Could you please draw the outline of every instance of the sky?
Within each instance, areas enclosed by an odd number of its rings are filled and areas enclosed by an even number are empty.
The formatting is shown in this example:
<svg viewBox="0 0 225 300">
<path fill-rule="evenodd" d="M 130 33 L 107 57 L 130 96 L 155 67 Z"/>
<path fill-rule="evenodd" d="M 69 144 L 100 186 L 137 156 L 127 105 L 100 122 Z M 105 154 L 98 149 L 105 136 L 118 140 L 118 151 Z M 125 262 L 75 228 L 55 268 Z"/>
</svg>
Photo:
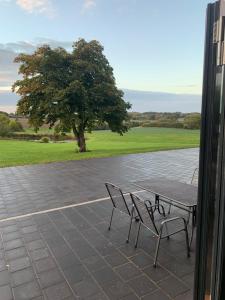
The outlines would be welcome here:
<svg viewBox="0 0 225 300">
<path fill-rule="evenodd" d="M 13 62 L 14 57 L 21 52 L 32 53 L 38 45 L 49 43 L 52 47 L 62 46 L 69 50 L 73 42 L 80 38 L 88 40 L 97 39 L 103 44 L 105 54 L 114 70 L 117 86 L 125 91 L 125 99 L 131 102 L 135 111 L 200 111 L 204 44 L 205 13 L 208 0 L 75 0 L 0 0 L 0 110 L 14 111 L 18 97 L 10 92 L 12 83 L 18 78 L 18 65 Z"/>
</svg>

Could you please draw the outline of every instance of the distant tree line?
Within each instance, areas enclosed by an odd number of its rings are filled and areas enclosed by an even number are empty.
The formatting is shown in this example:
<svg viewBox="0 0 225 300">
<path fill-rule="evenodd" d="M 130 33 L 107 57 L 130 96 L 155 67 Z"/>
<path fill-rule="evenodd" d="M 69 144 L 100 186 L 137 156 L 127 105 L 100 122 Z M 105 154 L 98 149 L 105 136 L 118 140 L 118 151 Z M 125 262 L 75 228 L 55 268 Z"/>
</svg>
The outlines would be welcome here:
<svg viewBox="0 0 225 300">
<path fill-rule="evenodd" d="M 137 112 L 130 112 L 129 115 L 130 119 L 129 124 L 130 122 L 130 127 L 160 127 L 173 128 L 196 129 L 200 129 L 201 117 L 200 113 L 184 113 L 178 112 L 170 113 L 164 112 L 166 113 L 150 112 L 139 113 Z"/>
<path fill-rule="evenodd" d="M 200 129 L 201 115 L 198 113 L 183 113 L 179 112 L 169 113 L 147 112 L 142 113 L 134 112 L 129 112 L 129 121 L 126 121 L 126 125 L 128 128 L 141 127 L 156 127 L 173 128 L 196 129 Z M 37 134 L 32 135 L 27 133 L 18 136 L 16 135 L 12 135 L 12 133 L 20 132 L 29 127 L 30 127 L 28 120 L 24 116 L 20 116 L 15 114 L 8 114 L 4 112 L 0 111 L 0 136 L 12 136 L 17 138 L 30 139 L 37 139 Z M 54 140 L 61 140 L 69 138 L 71 136 L 67 135 L 63 136 L 57 132 L 57 124 L 53 133 L 48 136 Z M 109 125 L 105 122 L 100 123 L 96 121 L 93 125 L 93 130 L 109 130 Z M 42 136 L 40 134 L 40 139 Z"/>
</svg>

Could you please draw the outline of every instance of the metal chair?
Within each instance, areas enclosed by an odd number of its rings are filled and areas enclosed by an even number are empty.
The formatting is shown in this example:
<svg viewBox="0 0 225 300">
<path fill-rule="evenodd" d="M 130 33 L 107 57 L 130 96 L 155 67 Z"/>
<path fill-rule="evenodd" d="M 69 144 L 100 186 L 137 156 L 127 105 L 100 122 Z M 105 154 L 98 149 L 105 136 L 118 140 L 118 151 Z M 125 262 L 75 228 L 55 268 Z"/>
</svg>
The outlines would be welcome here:
<svg viewBox="0 0 225 300">
<path fill-rule="evenodd" d="M 199 168 L 196 168 L 194 171 L 193 176 L 192 174 L 191 184 L 197 186 L 198 184 L 199 170 Z"/>
<path fill-rule="evenodd" d="M 186 232 L 185 233 L 187 249 L 187 256 L 190 257 L 190 253 L 189 240 L 186 220 L 182 217 L 167 218 L 163 205 L 159 204 L 154 205 L 148 200 L 142 200 L 137 196 L 131 193 L 131 197 L 134 207 L 134 208 L 138 215 L 140 220 L 138 227 L 135 244 L 137 248 L 140 231 L 142 225 L 152 232 L 157 238 L 157 243 L 155 252 L 154 263 L 154 267 L 156 267 L 158 255 L 161 239 L 169 239 L 169 237 L 182 231 Z M 169 234 L 168 225 L 170 223 L 174 225 L 176 224 L 182 226 L 178 230 L 174 230 Z M 156 217 L 155 211 L 156 205 L 160 206 L 161 210 L 162 210 L 162 214 L 157 214 L 158 220 Z M 131 225 L 132 223 L 132 217 L 131 219 Z M 164 232 L 166 229 L 166 233 Z"/>
<path fill-rule="evenodd" d="M 124 194 L 121 189 L 117 186 L 111 183 L 106 182 L 105 185 L 113 205 L 110 221 L 109 225 L 108 230 L 111 230 L 112 220 L 113 220 L 114 210 L 116 209 L 122 213 L 128 215 L 131 219 L 131 220 L 128 233 L 127 241 L 128 243 L 130 235 L 132 223 L 132 219 L 135 218 L 134 215 L 134 207 L 131 197 L 129 202 L 126 200 Z M 129 196 L 130 198 L 130 193 Z"/>
</svg>

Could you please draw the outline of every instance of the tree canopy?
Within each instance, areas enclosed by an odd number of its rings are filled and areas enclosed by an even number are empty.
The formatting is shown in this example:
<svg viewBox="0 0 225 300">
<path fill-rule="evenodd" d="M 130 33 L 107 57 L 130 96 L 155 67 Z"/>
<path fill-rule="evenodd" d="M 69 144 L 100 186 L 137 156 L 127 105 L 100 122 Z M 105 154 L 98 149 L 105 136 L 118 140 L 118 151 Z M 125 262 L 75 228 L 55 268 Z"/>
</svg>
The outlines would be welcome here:
<svg viewBox="0 0 225 300">
<path fill-rule="evenodd" d="M 62 48 L 53 49 L 48 45 L 41 46 L 32 54 L 21 54 L 16 57 L 15 62 L 20 63 L 19 73 L 24 77 L 15 82 L 12 89 L 21 96 L 18 102 L 18 113 L 27 116 L 31 125 L 37 129 L 44 124 L 48 124 L 52 127 L 57 124 L 58 131 L 67 131 L 72 130 L 76 138 L 80 152 L 86 151 L 84 131 L 91 131 L 96 124 L 107 123 L 110 129 L 114 132 L 121 134 L 125 133 L 128 129 L 124 122 L 128 119 L 127 110 L 132 106 L 123 100 L 123 92 L 116 87 L 115 79 L 113 74 L 113 70 L 103 52 L 104 48 L 98 41 L 94 40 L 87 42 L 82 38 L 73 44 L 73 50 L 71 53 Z"/>
</svg>

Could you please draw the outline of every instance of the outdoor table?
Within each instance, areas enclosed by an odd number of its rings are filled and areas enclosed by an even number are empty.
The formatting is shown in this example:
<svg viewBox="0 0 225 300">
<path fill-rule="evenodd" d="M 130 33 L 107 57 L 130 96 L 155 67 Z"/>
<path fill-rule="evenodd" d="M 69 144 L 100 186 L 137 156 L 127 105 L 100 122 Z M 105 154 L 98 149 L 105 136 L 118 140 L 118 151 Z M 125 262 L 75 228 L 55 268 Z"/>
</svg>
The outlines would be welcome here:
<svg viewBox="0 0 225 300">
<path fill-rule="evenodd" d="M 188 220 L 189 223 L 190 213 L 192 216 L 192 222 L 190 244 L 191 244 L 193 237 L 194 228 L 196 227 L 196 220 L 197 198 L 197 192 L 198 190 L 196 186 L 189 184 L 184 183 L 174 180 L 170 180 L 166 178 L 153 178 L 155 179 L 150 179 L 142 181 L 134 182 L 134 185 L 155 195 L 155 199 L 156 205 L 161 201 L 165 202 L 178 208 L 188 212 L 189 215 Z"/>
</svg>

